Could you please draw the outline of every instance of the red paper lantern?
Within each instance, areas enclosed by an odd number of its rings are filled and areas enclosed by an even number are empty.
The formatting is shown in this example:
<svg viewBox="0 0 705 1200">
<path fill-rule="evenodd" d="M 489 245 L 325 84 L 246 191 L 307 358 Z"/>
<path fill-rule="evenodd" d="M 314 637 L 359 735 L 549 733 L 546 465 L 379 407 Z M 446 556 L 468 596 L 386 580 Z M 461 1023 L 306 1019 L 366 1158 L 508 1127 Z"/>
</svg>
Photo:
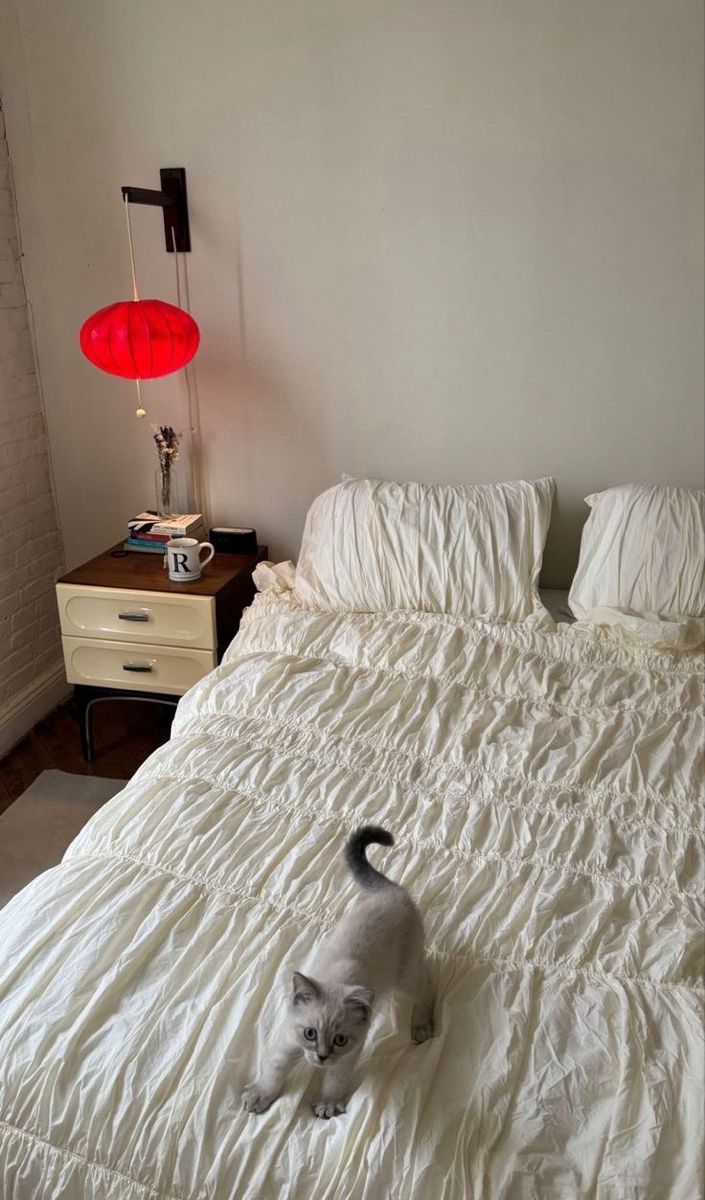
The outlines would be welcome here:
<svg viewBox="0 0 705 1200">
<path fill-rule="evenodd" d="M 200 334 L 197 324 L 187 312 L 175 306 L 157 299 L 135 300 L 115 302 L 90 316 L 80 329 L 80 346 L 87 359 L 95 366 L 111 374 L 125 378 L 141 380 L 164 376 L 179 370 L 189 363 L 198 349 Z"/>
</svg>

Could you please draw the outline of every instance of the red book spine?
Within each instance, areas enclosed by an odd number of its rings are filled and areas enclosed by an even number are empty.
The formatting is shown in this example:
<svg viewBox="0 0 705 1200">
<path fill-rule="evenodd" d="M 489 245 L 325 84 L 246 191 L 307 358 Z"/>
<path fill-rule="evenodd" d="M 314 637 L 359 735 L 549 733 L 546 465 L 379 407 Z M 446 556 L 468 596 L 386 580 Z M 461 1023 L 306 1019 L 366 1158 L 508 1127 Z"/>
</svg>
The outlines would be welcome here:
<svg viewBox="0 0 705 1200">
<path fill-rule="evenodd" d="M 172 539 L 172 535 L 156 534 L 149 532 L 130 531 L 129 536 L 138 540 L 150 541 L 162 543 L 165 543 Z"/>
</svg>

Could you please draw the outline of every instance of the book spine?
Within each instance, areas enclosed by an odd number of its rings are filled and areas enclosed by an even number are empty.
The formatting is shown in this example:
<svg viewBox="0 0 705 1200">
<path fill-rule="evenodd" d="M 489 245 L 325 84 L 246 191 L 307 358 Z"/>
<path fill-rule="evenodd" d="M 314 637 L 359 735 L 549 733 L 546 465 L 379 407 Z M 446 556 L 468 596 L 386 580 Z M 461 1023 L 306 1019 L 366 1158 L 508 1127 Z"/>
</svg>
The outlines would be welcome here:
<svg viewBox="0 0 705 1200">
<path fill-rule="evenodd" d="M 199 518 L 187 525 L 165 522 L 158 522 L 153 524 L 150 530 L 151 534 L 164 534 L 170 537 L 187 536 L 191 536 L 193 530 L 202 527 L 202 518 Z"/>
<path fill-rule="evenodd" d="M 200 540 L 204 540 L 205 534 L 204 528 L 200 525 L 186 530 L 175 530 L 165 535 L 165 542 L 178 538 L 196 538 Z"/>
<path fill-rule="evenodd" d="M 168 530 L 161 527 L 154 532 L 166 536 L 167 540 L 180 537 L 189 537 L 194 536 L 194 530 L 198 527 L 192 527 L 188 529 L 180 528 Z"/>
<path fill-rule="evenodd" d="M 171 535 L 151 532 L 136 532 L 130 531 L 128 535 L 129 538 L 148 542 L 155 542 L 163 544 L 170 540 L 170 536 Z"/>
<path fill-rule="evenodd" d="M 132 538 L 127 538 L 123 544 L 123 548 L 127 550 L 136 550 L 145 553 L 159 554 L 163 556 L 165 553 L 165 546 L 155 543 L 148 543 Z"/>
</svg>

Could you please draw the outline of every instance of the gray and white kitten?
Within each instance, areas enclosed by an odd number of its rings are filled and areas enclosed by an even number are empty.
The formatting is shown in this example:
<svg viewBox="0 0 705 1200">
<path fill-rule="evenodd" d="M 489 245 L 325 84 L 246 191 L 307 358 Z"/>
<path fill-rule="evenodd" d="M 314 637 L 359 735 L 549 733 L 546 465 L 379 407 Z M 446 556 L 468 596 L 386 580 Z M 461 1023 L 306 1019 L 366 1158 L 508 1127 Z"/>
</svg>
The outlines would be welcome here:
<svg viewBox="0 0 705 1200">
<path fill-rule="evenodd" d="M 346 842 L 344 859 L 363 893 L 313 955 L 309 976 L 296 971 L 285 1017 L 273 1033 L 257 1077 L 243 1092 L 244 1109 L 252 1113 L 262 1113 L 280 1096 L 287 1074 L 301 1058 L 322 1071 L 321 1089 L 313 1104 L 314 1114 L 325 1119 L 343 1113 L 354 1088 L 354 1069 L 368 1031 L 372 1003 L 395 991 L 412 1000 L 411 1036 L 418 1044 L 433 1036 L 434 990 L 424 951 L 424 933 L 421 915 L 407 892 L 369 865 L 364 851 L 369 844 L 394 845 L 393 835 L 378 826 L 366 825 L 355 831 Z"/>
</svg>

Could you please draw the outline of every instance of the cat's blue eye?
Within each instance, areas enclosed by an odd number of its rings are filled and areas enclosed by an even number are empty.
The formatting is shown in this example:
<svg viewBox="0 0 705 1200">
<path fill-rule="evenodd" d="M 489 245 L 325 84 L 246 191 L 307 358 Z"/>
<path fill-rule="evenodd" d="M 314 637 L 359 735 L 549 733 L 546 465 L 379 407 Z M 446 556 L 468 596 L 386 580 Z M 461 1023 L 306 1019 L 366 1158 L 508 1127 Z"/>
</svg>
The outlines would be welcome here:
<svg viewBox="0 0 705 1200">
<path fill-rule="evenodd" d="M 317 1033 L 316 1029 L 311 1027 L 306 1027 L 303 1032 L 305 1039 L 311 1041 L 315 1041 L 317 1038 Z"/>
<path fill-rule="evenodd" d="M 348 1040 L 347 1036 L 341 1033 L 337 1033 L 333 1039 L 334 1045 L 341 1047 L 345 1045 Z"/>
</svg>

